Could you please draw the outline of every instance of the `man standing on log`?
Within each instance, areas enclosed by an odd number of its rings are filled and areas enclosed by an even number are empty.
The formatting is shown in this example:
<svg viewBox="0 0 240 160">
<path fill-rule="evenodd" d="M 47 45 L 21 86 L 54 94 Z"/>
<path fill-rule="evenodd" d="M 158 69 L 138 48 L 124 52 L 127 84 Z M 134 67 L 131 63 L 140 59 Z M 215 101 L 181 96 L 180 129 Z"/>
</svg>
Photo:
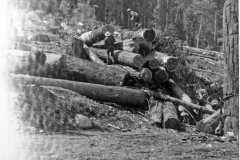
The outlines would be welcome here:
<svg viewBox="0 0 240 160">
<path fill-rule="evenodd" d="M 112 63 L 114 63 L 114 57 L 113 59 L 114 53 L 114 46 L 115 38 L 113 37 L 114 36 L 109 33 L 111 32 L 106 32 L 105 34 L 104 45 L 107 49 L 107 64 L 110 64 L 110 59 L 111 57 Z"/>
<path fill-rule="evenodd" d="M 138 13 L 134 11 L 133 11 L 130 9 L 126 10 L 131 13 L 129 14 L 132 16 L 131 19 L 128 20 L 133 22 L 135 26 L 133 30 L 134 30 L 134 31 L 139 29 L 141 25 L 139 22 L 140 22 L 140 17 Z"/>
</svg>

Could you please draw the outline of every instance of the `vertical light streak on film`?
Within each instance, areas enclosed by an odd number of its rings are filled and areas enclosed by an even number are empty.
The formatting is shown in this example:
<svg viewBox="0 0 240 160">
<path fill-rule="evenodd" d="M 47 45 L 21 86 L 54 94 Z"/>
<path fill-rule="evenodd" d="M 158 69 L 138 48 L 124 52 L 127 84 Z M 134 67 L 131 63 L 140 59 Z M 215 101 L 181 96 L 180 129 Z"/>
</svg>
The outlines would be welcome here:
<svg viewBox="0 0 240 160">
<path fill-rule="evenodd" d="M 6 55 L 6 50 L 9 43 L 9 33 L 10 27 L 11 13 L 16 11 L 17 14 L 18 10 L 13 11 L 13 4 L 11 4 L 9 0 L 1 0 L 0 11 L 0 66 L 0 154 L 0 159 L 10 159 L 16 156 L 17 150 L 17 146 L 19 146 L 21 140 L 21 136 L 20 136 L 14 132 L 18 126 L 15 120 L 15 123 L 14 121 L 15 117 L 13 111 L 13 102 L 14 93 L 9 90 L 8 81 L 7 75 L 5 70 L 5 66 L 7 62 L 5 57 Z M 17 21 L 16 17 L 15 18 Z"/>
</svg>

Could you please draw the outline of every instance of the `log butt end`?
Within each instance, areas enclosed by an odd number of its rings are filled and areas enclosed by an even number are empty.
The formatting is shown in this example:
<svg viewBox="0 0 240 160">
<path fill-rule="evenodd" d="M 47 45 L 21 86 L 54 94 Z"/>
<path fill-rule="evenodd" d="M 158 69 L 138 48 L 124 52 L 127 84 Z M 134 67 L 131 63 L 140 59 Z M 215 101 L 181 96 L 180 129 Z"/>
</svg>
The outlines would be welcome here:
<svg viewBox="0 0 240 160">
<path fill-rule="evenodd" d="M 149 67 L 152 69 L 156 69 L 160 66 L 160 62 L 156 59 L 155 58 L 151 60 L 148 62 Z"/>
<path fill-rule="evenodd" d="M 151 82 L 152 78 L 152 73 L 149 69 L 145 68 L 141 70 L 140 75 L 142 78 L 144 82 Z"/>
<path fill-rule="evenodd" d="M 154 81 L 158 83 L 162 83 L 166 82 L 169 78 L 169 76 L 165 69 L 162 67 L 161 67 L 155 71 L 154 74 Z"/>
<path fill-rule="evenodd" d="M 156 36 L 156 34 L 154 30 L 152 29 L 149 29 L 145 30 L 145 31 L 143 35 L 144 39 L 149 42 L 155 41 L 154 40 Z"/>
<path fill-rule="evenodd" d="M 142 56 L 140 55 L 136 55 L 133 60 L 134 66 L 137 68 L 141 68 L 143 66 L 145 62 Z"/>
</svg>

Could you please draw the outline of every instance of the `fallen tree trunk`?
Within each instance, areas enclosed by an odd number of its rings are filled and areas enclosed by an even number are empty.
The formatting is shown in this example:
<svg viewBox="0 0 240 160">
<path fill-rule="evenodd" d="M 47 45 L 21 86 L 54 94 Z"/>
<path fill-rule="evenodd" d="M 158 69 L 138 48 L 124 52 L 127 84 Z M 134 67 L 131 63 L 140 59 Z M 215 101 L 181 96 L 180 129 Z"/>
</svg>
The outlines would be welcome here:
<svg viewBox="0 0 240 160">
<path fill-rule="evenodd" d="M 125 31 L 121 33 L 121 40 L 123 40 L 133 38 L 140 38 L 146 40 L 148 42 L 150 42 L 154 41 L 154 40 L 156 36 L 156 34 L 154 30 L 152 29 L 140 29 L 142 30 L 134 31 Z"/>
<path fill-rule="evenodd" d="M 185 102 L 192 103 L 192 101 L 190 97 L 171 79 L 169 79 L 168 82 L 168 84 L 170 88 L 175 95 L 177 97 L 183 101 Z M 180 105 L 181 106 L 178 106 L 180 113 L 181 111 L 181 116 L 183 116 L 187 114 L 188 115 L 192 117 L 194 121 L 195 119 L 192 115 L 184 106 Z M 194 112 L 196 112 L 195 110 Z"/>
<path fill-rule="evenodd" d="M 203 49 L 196 48 L 187 46 L 183 46 L 184 51 L 187 52 L 191 52 L 196 54 L 197 55 L 213 59 L 220 60 L 224 60 L 224 53 L 220 52 L 207 50 Z"/>
<path fill-rule="evenodd" d="M 132 39 L 127 39 L 120 41 L 115 42 L 114 44 L 114 48 L 118 50 L 122 50 L 135 53 L 138 53 L 144 56 L 149 53 L 150 50 L 152 46 L 152 43 L 145 40 L 141 38 L 130 38 Z M 93 45 L 92 47 L 102 49 L 106 49 L 106 48 L 103 41 L 101 41 L 98 43 Z"/>
<path fill-rule="evenodd" d="M 143 66 L 144 62 L 144 60 L 142 56 L 138 54 L 132 53 L 125 51 L 115 50 L 114 52 L 114 56 L 113 56 L 115 63 L 120 64 L 126 65 L 134 68 L 141 68 Z M 102 59 L 107 60 L 107 51 L 102 49 L 91 48 L 91 50 L 95 53 Z"/>
<path fill-rule="evenodd" d="M 198 122 L 196 126 L 196 131 L 200 132 L 204 132 L 210 134 L 214 134 L 216 128 L 218 127 L 219 123 L 222 123 L 222 125 L 224 121 L 224 117 L 220 114 L 220 109 L 218 110 L 211 115 Z"/>
<path fill-rule="evenodd" d="M 163 103 L 159 101 L 156 101 L 156 104 L 151 108 L 150 109 L 149 113 L 150 115 L 151 123 L 157 126 L 157 127 L 161 127 L 163 123 Z"/>
<path fill-rule="evenodd" d="M 133 68 L 126 66 L 120 66 L 120 68 L 122 68 L 128 72 L 130 73 L 130 77 L 136 78 L 138 80 L 145 82 L 150 82 L 152 79 L 152 72 L 148 69 L 146 68 L 135 70 Z"/>
<path fill-rule="evenodd" d="M 157 83 L 162 83 L 166 82 L 169 78 L 169 76 L 167 72 L 164 67 L 159 67 L 159 68 L 153 71 L 153 80 Z"/>
<path fill-rule="evenodd" d="M 170 80 L 169 78 L 168 83 L 173 93 L 180 99 L 186 102 L 192 103 L 192 101 L 190 97 L 175 83 L 171 78 Z"/>
<path fill-rule="evenodd" d="M 203 55 L 195 53 L 191 53 L 190 51 L 190 53 L 188 52 L 189 55 L 191 55 L 204 58 L 210 59 L 216 61 L 223 60 L 215 57 L 214 57 Z"/>
<path fill-rule="evenodd" d="M 199 105 L 188 102 L 183 101 L 179 99 L 172 97 L 169 96 L 161 93 L 162 92 L 158 92 L 150 91 L 150 95 L 152 93 L 154 98 L 156 98 L 158 100 L 163 100 L 172 102 L 177 104 L 180 105 L 188 107 L 192 109 L 195 109 L 201 111 L 203 113 L 207 113 L 211 114 L 214 112 L 202 106 L 199 106 Z"/>
<path fill-rule="evenodd" d="M 124 50 L 130 52 L 141 54 L 143 56 L 145 56 L 150 50 L 152 46 L 152 43 L 140 38 L 134 38 L 136 39 L 131 38 L 133 39 L 127 39 L 122 41 L 116 42 L 115 41 L 114 47 L 119 50 Z"/>
<path fill-rule="evenodd" d="M 129 74 L 125 71 L 119 68 L 116 68 L 109 66 L 104 65 L 74 57 L 65 55 L 61 55 L 48 53 L 44 53 L 45 57 L 46 55 L 46 60 L 43 66 L 38 68 L 38 72 L 44 73 L 45 74 L 41 76 L 47 77 L 51 77 L 54 78 L 71 80 L 83 82 L 95 83 L 98 84 L 111 85 L 115 86 L 116 85 L 124 85 L 125 81 L 129 76 Z"/>
<path fill-rule="evenodd" d="M 150 61 L 148 60 L 157 59 L 160 63 L 160 65 L 166 68 L 168 72 L 173 72 L 177 69 L 178 65 L 178 60 L 177 58 L 172 56 L 168 56 L 167 54 L 159 52 L 153 51 L 151 52 L 147 54 L 149 55 L 144 56 L 145 61 Z"/>
<path fill-rule="evenodd" d="M 163 116 L 164 128 L 168 128 L 173 129 L 181 130 L 181 125 L 182 127 L 181 123 L 178 118 L 176 106 L 171 102 L 164 102 L 163 107 Z"/>
<path fill-rule="evenodd" d="M 110 32 L 113 36 L 114 28 L 110 25 L 105 25 L 95 30 L 84 33 L 79 37 L 86 45 L 91 46 L 93 46 L 91 45 L 102 40 L 105 38 L 105 34 L 106 32 Z"/>
<path fill-rule="evenodd" d="M 85 43 L 83 46 L 83 48 L 85 53 L 89 58 L 90 60 L 96 63 L 100 64 L 104 64 L 104 62 L 97 56 L 93 50 L 89 48 Z"/>
<path fill-rule="evenodd" d="M 14 84 L 21 84 L 26 85 L 33 84 L 43 86 L 52 86 L 59 87 L 71 90 L 77 92 L 81 95 L 86 96 L 86 97 L 97 101 L 108 102 L 116 103 L 122 105 L 132 107 L 136 107 L 143 108 L 145 107 L 147 103 L 144 92 L 140 90 L 136 90 L 123 87 L 109 86 L 94 84 L 78 82 L 63 80 L 38 77 L 23 75 L 17 75 L 11 74 L 10 77 L 10 81 L 11 79 Z"/>
</svg>

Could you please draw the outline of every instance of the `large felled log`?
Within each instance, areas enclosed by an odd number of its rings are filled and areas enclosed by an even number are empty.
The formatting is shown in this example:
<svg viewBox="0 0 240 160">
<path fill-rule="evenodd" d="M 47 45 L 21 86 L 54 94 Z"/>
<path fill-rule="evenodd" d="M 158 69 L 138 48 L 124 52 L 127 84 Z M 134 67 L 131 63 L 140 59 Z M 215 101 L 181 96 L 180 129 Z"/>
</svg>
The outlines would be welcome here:
<svg viewBox="0 0 240 160">
<path fill-rule="evenodd" d="M 162 67 L 160 66 L 159 68 L 153 71 L 153 78 L 156 83 L 162 83 L 166 82 L 169 78 L 169 76 L 167 72 L 164 67 Z"/>
<path fill-rule="evenodd" d="M 197 105 L 192 103 L 186 102 L 176 98 L 172 97 L 171 97 L 160 92 L 157 92 L 151 91 L 151 95 L 152 94 L 154 95 L 152 96 L 158 100 L 163 100 L 172 102 L 177 104 L 180 105 L 188 107 L 192 109 L 195 109 L 201 111 L 203 113 L 207 113 L 211 114 L 214 112 L 202 106 Z"/>
<path fill-rule="evenodd" d="M 86 45 L 91 46 L 91 45 L 104 39 L 105 38 L 105 34 L 106 32 L 110 32 L 113 36 L 114 28 L 110 25 L 105 25 L 95 30 L 84 33 L 79 37 Z"/>
<path fill-rule="evenodd" d="M 56 78 L 72 80 L 76 81 L 94 83 L 98 84 L 113 85 L 124 85 L 125 80 L 128 78 L 129 74 L 125 71 L 119 68 L 115 68 L 110 66 L 104 65 L 74 57 L 65 55 L 61 55 L 48 53 L 44 53 L 46 57 L 46 60 L 42 68 L 39 68 L 40 72 L 45 74 L 41 76 Z"/>
<path fill-rule="evenodd" d="M 181 125 L 182 127 L 181 123 L 178 118 L 176 106 L 171 102 L 164 102 L 163 107 L 163 116 L 164 126 L 165 128 L 169 128 L 174 129 L 181 130 Z"/>
<path fill-rule="evenodd" d="M 147 42 L 151 42 L 155 39 L 156 35 L 155 31 L 152 29 L 140 29 L 142 30 L 134 31 L 126 31 L 121 33 L 121 39 L 123 40 L 133 38 L 140 38 L 146 40 Z"/>
<path fill-rule="evenodd" d="M 141 38 L 133 38 L 131 39 L 127 39 L 122 41 L 116 42 L 115 42 L 114 46 L 116 49 L 123 50 L 127 51 L 142 54 L 140 55 L 145 56 L 150 50 L 152 46 L 152 43 L 145 40 Z"/>
<path fill-rule="evenodd" d="M 191 104 L 192 101 L 190 97 L 175 83 L 172 79 L 169 79 L 168 82 L 169 85 L 174 94 L 180 99 L 186 102 L 190 102 Z"/>
<path fill-rule="evenodd" d="M 113 56 L 115 63 L 120 64 L 126 65 L 131 67 L 138 68 L 142 67 L 144 63 L 144 60 L 142 56 L 138 54 L 127 52 L 128 51 L 115 50 L 114 52 L 114 56 Z M 107 60 L 107 51 L 102 49 L 91 48 L 92 51 L 102 59 Z"/>
<path fill-rule="evenodd" d="M 217 110 L 217 111 L 213 113 L 213 114 L 198 122 L 196 126 L 196 130 L 199 132 L 204 132 L 210 134 L 214 134 L 216 128 L 218 127 L 219 123 L 222 123 L 222 125 L 224 121 L 224 117 L 220 114 L 220 110 Z"/>
<path fill-rule="evenodd" d="M 159 127 L 162 126 L 163 122 L 163 103 L 159 101 L 156 101 L 156 104 L 151 108 L 149 112 L 151 121 L 151 123 Z"/>
<path fill-rule="evenodd" d="M 186 102 L 192 103 L 192 101 L 190 97 L 171 79 L 169 79 L 168 82 L 169 86 L 172 91 L 176 96 L 177 97 L 183 101 Z M 194 118 L 190 113 L 184 106 L 181 105 L 179 106 L 178 107 L 180 111 L 182 116 L 186 115 L 186 114 L 190 116 L 194 119 Z"/>
<path fill-rule="evenodd" d="M 109 86 L 94 84 L 78 82 L 63 80 L 38 77 L 23 75 L 16 75 L 12 74 L 11 76 L 10 74 L 10 80 L 12 80 L 14 84 L 22 84 L 26 85 L 33 84 L 43 86 L 52 86 L 59 87 L 71 90 L 77 92 L 81 95 L 85 96 L 89 98 L 97 101 L 108 102 L 116 103 L 122 105 L 132 107 L 138 107 L 140 108 L 146 106 L 147 102 L 146 101 L 145 94 L 144 92 L 140 90 L 136 90 L 123 87 Z"/>
<path fill-rule="evenodd" d="M 145 61 L 147 61 L 151 60 L 155 58 L 156 59 L 160 62 L 160 65 L 166 68 L 168 72 L 172 72 L 176 70 L 178 65 L 178 60 L 177 58 L 172 56 L 168 56 L 167 54 L 159 52 L 153 51 L 152 51 L 145 56 L 144 57 Z"/>
<path fill-rule="evenodd" d="M 89 48 L 85 43 L 83 46 L 83 50 L 84 49 L 86 55 L 90 58 L 89 59 L 96 63 L 103 64 L 105 63 L 97 56 L 93 50 Z"/>
<path fill-rule="evenodd" d="M 134 31 L 130 33 L 127 31 L 128 32 L 126 37 L 121 36 L 122 42 L 117 42 L 115 46 L 115 48 L 122 50 L 126 50 L 131 52 L 138 53 L 142 55 L 147 55 L 150 50 L 152 47 L 152 41 L 155 39 L 156 35 L 155 31 L 152 29 L 141 29 L 143 30 Z M 130 39 L 131 37 L 132 41 L 128 39 Z M 122 35 L 125 35 L 123 32 Z"/>
<path fill-rule="evenodd" d="M 139 69 L 136 70 L 130 67 L 126 66 L 119 66 L 119 67 L 124 69 L 125 70 L 130 73 L 130 77 L 136 78 L 138 80 L 145 82 L 150 82 L 152 79 L 152 73 L 149 69 L 145 68 Z"/>
</svg>

